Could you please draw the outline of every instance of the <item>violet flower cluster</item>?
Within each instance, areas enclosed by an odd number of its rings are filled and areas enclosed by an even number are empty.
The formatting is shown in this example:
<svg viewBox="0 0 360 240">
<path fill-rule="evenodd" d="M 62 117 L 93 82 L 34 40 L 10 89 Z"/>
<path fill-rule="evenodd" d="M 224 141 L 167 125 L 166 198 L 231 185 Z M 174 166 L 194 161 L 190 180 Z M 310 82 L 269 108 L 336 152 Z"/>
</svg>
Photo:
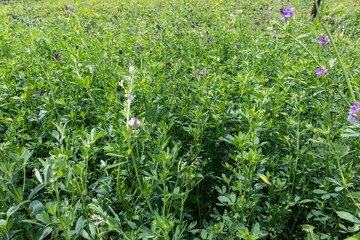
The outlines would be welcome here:
<svg viewBox="0 0 360 240">
<path fill-rule="evenodd" d="M 74 8 L 73 6 L 69 5 L 68 8 L 67 12 L 69 13 L 69 16 L 71 16 L 71 10 L 75 9 Z"/>
<path fill-rule="evenodd" d="M 197 163 L 201 163 L 202 161 L 202 156 L 200 156 L 193 159 L 193 161 Z"/>
<path fill-rule="evenodd" d="M 135 99 L 136 95 L 134 94 L 125 94 L 125 97 L 128 98 L 127 101 L 127 103 L 129 103 Z"/>
<path fill-rule="evenodd" d="M 354 121 L 352 122 L 357 123 L 359 122 L 360 112 L 360 102 L 355 102 L 353 106 L 351 106 L 351 108 L 349 112 L 349 120 Z"/>
<path fill-rule="evenodd" d="M 283 10 L 282 8 L 281 12 L 283 16 L 283 18 L 281 20 L 285 22 L 290 18 L 293 19 L 295 18 L 295 14 L 294 13 L 293 8 L 287 8 L 283 7 Z"/>
<path fill-rule="evenodd" d="M 326 68 L 325 67 L 323 68 L 319 68 L 315 70 L 318 78 L 325 75 L 328 75 L 328 72 Z"/>
<path fill-rule="evenodd" d="M 204 70 L 196 71 L 192 74 L 195 75 L 199 75 L 197 74 L 203 75 L 204 74 L 208 74 L 208 71 L 206 69 L 202 69 Z"/>
<path fill-rule="evenodd" d="M 324 33 L 323 35 L 319 35 L 319 37 L 317 39 L 319 43 L 320 43 L 323 48 L 324 51 L 325 49 L 326 44 L 328 46 L 330 45 L 330 41 L 326 35 Z"/>
<path fill-rule="evenodd" d="M 132 132 L 134 135 L 136 131 L 141 125 L 141 124 L 140 120 L 139 120 L 134 117 L 130 120 L 129 120 L 128 124 L 129 128 L 128 128 L 131 132 L 132 130 Z"/>
</svg>

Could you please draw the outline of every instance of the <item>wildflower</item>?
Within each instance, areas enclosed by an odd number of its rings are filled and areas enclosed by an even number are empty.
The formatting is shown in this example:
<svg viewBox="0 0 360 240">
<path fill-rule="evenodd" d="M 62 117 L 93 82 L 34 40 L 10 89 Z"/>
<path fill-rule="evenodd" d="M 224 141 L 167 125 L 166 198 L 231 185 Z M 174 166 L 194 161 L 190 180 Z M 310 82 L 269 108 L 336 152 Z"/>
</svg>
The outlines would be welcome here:
<svg viewBox="0 0 360 240">
<path fill-rule="evenodd" d="M 328 46 L 330 45 L 330 41 L 327 36 L 326 37 L 324 33 L 323 35 L 319 35 L 319 37 L 317 39 L 319 43 L 320 43 L 324 50 L 325 50 L 325 45 L 329 45 Z"/>
<path fill-rule="evenodd" d="M 68 11 L 70 11 L 74 9 L 74 7 L 70 5 L 68 7 Z"/>
<path fill-rule="evenodd" d="M 293 8 L 285 8 L 284 6 L 282 10 L 281 8 L 281 12 L 283 16 L 282 21 L 286 22 L 290 17 L 293 19 L 295 18 L 295 15 L 293 11 Z"/>
<path fill-rule="evenodd" d="M 99 224 L 101 223 L 97 220 L 96 220 L 94 225 L 97 226 L 101 225 Z"/>
<path fill-rule="evenodd" d="M 135 46 L 137 47 L 135 48 L 142 49 L 142 45 L 140 44 Z"/>
<path fill-rule="evenodd" d="M 31 11 L 33 8 L 31 5 L 28 9 L 28 11 Z"/>
<path fill-rule="evenodd" d="M 127 102 L 129 103 L 135 99 L 136 95 L 134 94 L 130 94 L 132 95 L 125 94 L 125 97 L 128 98 Z"/>
<path fill-rule="evenodd" d="M 318 78 L 325 75 L 325 74 L 328 75 L 328 72 L 326 68 L 325 67 L 323 68 L 319 68 L 315 70 Z"/>
<path fill-rule="evenodd" d="M 69 13 L 69 16 L 71 16 L 71 10 L 75 9 L 74 8 L 73 6 L 69 5 L 68 8 L 67 12 Z"/>
<path fill-rule="evenodd" d="M 129 62 L 130 65 L 133 65 L 134 64 L 134 60 L 131 59 Z"/>
<path fill-rule="evenodd" d="M 90 66 L 89 67 L 89 71 L 92 75 L 94 72 L 94 68 Z"/>
<path fill-rule="evenodd" d="M 27 25 L 30 23 L 26 21 L 24 24 Z"/>
<path fill-rule="evenodd" d="M 141 122 L 137 119 L 134 116 L 128 123 L 129 127 L 128 129 L 134 134 L 138 128 L 139 127 L 141 126 Z"/>
<path fill-rule="evenodd" d="M 195 25 L 193 24 L 191 24 L 191 28 L 195 28 Z"/>
<path fill-rule="evenodd" d="M 192 73 L 194 74 L 192 75 L 197 75 L 198 73 L 198 71 L 196 71 Z"/>
<path fill-rule="evenodd" d="M 58 60 L 62 57 L 58 54 L 55 54 L 54 57 L 55 60 Z"/>
<path fill-rule="evenodd" d="M 180 38 L 182 36 L 179 34 L 177 34 L 177 37 Z"/>
<path fill-rule="evenodd" d="M 159 40 L 158 39 L 159 36 L 155 35 L 153 36 L 155 40 Z"/>
<path fill-rule="evenodd" d="M 123 51 L 121 50 L 119 50 L 119 54 L 122 55 L 123 53 Z"/>
<path fill-rule="evenodd" d="M 205 41 L 208 43 L 210 43 L 210 40 L 208 39 Z"/>
<path fill-rule="evenodd" d="M 43 90 L 41 89 L 36 92 L 40 95 L 44 94 L 43 93 Z"/>
<path fill-rule="evenodd" d="M 359 122 L 360 112 L 360 102 L 355 102 L 353 106 L 351 106 L 351 108 L 349 112 L 349 120 L 351 120 L 355 123 L 358 123 Z"/>
<path fill-rule="evenodd" d="M 179 59 L 179 62 L 182 66 L 183 62 L 183 61 Z"/>
<path fill-rule="evenodd" d="M 202 156 L 200 156 L 198 157 L 193 159 L 193 161 L 197 163 L 201 163 L 202 161 Z"/>
</svg>

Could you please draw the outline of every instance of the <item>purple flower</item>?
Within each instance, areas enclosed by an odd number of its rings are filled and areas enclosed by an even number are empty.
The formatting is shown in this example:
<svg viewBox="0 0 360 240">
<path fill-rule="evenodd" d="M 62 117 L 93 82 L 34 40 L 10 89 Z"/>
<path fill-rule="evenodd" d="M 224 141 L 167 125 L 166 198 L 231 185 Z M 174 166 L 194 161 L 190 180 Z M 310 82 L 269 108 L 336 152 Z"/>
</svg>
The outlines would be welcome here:
<svg viewBox="0 0 360 240">
<path fill-rule="evenodd" d="M 62 57 L 58 54 L 55 54 L 54 57 L 55 60 L 58 60 Z"/>
<path fill-rule="evenodd" d="M 133 65 L 134 64 L 134 60 L 131 59 L 129 62 L 130 65 Z"/>
<path fill-rule="evenodd" d="M 177 29 L 180 30 L 180 26 L 178 26 Z"/>
<path fill-rule="evenodd" d="M 353 106 L 351 106 L 351 108 L 349 112 L 349 120 L 351 120 L 355 123 L 358 123 L 359 122 L 360 112 L 360 102 L 355 102 Z"/>
<path fill-rule="evenodd" d="M 323 35 L 319 35 L 319 37 L 317 39 L 319 43 L 320 43 L 323 48 L 323 50 L 325 50 L 325 46 L 328 45 L 328 46 L 330 45 L 330 41 L 327 36 L 326 37 L 324 33 Z"/>
<path fill-rule="evenodd" d="M 198 71 L 196 71 L 192 73 L 194 74 L 192 75 L 197 75 L 198 73 Z"/>
<path fill-rule="evenodd" d="M 24 24 L 27 25 L 30 23 L 26 21 Z"/>
<path fill-rule="evenodd" d="M 128 104 L 129 102 L 134 100 L 136 96 L 135 94 L 131 94 L 130 96 L 127 94 L 125 94 L 125 97 L 129 99 L 127 100 Z"/>
<path fill-rule="evenodd" d="M 191 28 L 195 28 L 195 25 L 193 24 L 191 24 Z"/>
<path fill-rule="evenodd" d="M 100 224 L 98 221 L 99 220 L 96 220 L 94 225 L 97 226 L 101 225 Z"/>
<path fill-rule="evenodd" d="M 141 122 L 137 119 L 134 116 L 128 123 L 129 127 L 128 129 L 134 134 L 138 128 L 139 127 L 141 126 Z"/>
<path fill-rule="evenodd" d="M 262 24 L 266 23 L 265 22 L 264 19 L 261 23 Z"/>
<path fill-rule="evenodd" d="M 123 51 L 121 50 L 119 50 L 119 54 L 122 55 L 123 53 Z"/>
<path fill-rule="evenodd" d="M 155 35 L 153 36 L 155 40 L 158 40 L 159 36 Z"/>
<path fill-rule="evenodd" d="M 137 47 L 135 48 L 142 49 L 142 45 L 140 44 L 135 46 Z"/>
<path fill-rule="evenodd" d="M 208 43 L 210 43 L 210 40 L 208 39 L 205 41 Z"/>
<path fill-rule="evenodd" d="M 258 25 L 258 22 L 256 22 L 253 24 L 254 26 Z"/>
<path fill-rule="evenodd" d="M 315 70 L 318 78 L 325 75 L 325 74 L 328 75 L 328 72 L 326 68 L 325 67 L 323 68 L 319 68 Z"/>
<path fill-rule="evenodd" d="M 41 89 L 36 92 L 40 95 L 44 94 L 43 93 L 43 90 Z"/>
<path fill-rule="evenodd" d="M 28 11 L 31 11 L 33 8 L 31 5 L 28 9 Z"/>
<path fill-rule="evenodd" d="M 180 38 L 181 37 L 180 34 L 177 34 L 177 37 Z"/>
<path fill-rule="evenodd" d="M 193 161 L 197 163 L 201 163 L 202 161 L 202 156 L 200 156 L 198 157 L 193 159 Z"/>
<path fill-rule="evenodd" d="M 73 6 L 69 5 L 68 8 L 67 12 L 69 13 L 69 16 L 71 16 L 71 10 L 75 9 L 74 8 Z"/>
<path fill-rule="evenodd" d="M 284 6 L 282 10 L 281 8 L 281 12 L 283 16 L 282 20 L 285 22 L 290 18 L 294 19 L 295 17 L 293 10 L 293 8 L 286 8 Z"/>
<path fill-rule="evenodd" d="M 182 66 L 183 62 L 183 61 L 179 59 L 179 62 Z"/>
</svg>

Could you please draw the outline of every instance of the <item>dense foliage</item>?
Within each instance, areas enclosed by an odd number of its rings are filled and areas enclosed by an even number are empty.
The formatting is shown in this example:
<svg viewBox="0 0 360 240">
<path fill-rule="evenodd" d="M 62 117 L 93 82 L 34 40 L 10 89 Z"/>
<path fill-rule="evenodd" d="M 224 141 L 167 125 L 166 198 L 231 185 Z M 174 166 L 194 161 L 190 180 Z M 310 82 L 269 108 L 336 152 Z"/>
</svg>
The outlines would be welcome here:
<svg viewBox="0 0 360 240">
<path fill-rule="evenodd" d="M 360 116 L 360 107 L 354 103 L 359 100 L 359 12 L 357 4 L 349 1 L 348 8 L 323 0 L 319 8 L 321 15 L 310 22 L 313 1 L 231 1 L 227 0 L 213 1 L 176 0 L 170 1 L 88 1 L 54 1 L 10 1 L 0 7 L 0 80 L 0 239 L 297 239 L 342 239 L 355 235 L 353 239 L 360 239 L 359 191 L 360 131 L 356 118 Z"/>
</svg>

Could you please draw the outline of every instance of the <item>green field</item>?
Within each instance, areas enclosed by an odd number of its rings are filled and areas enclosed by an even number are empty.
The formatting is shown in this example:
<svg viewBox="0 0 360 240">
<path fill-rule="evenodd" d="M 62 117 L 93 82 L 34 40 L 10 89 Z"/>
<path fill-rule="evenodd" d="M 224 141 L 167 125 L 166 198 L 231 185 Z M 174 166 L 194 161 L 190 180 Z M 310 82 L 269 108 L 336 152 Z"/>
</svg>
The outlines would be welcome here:
<svg viewBox="0 0 360 240">
<path fill-rule="evenodd" d="M 312 1 L 279 0 L 235 1 L 226 0 L 116 1 L 105 0 L 49 1 L 0 1 L 0 240 L 29 239 L 195 239 L 280 239 L 349 239 L 360 239 L 360 85 L 360 3 L 356 0 L 322 0 L 317 17 L 311 21 Z"/>
</svg>

